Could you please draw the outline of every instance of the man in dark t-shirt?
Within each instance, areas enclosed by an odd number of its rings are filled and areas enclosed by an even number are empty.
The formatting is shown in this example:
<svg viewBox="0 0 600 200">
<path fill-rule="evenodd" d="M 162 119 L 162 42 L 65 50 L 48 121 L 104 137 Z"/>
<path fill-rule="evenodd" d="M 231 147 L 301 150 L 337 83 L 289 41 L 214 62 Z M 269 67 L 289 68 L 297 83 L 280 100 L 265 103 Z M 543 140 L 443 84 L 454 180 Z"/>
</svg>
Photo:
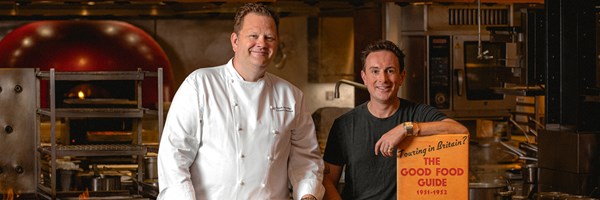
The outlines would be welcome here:
<svg viewBox="0 0 600 200">
<path fill-rule="evenodd" d="M 449 118 L 429 105 L 414 103 L 396 96 L 406 74 L 403 61 L 404 55 L 395 44 L 389 41 L 378 41 L 368 46 L 362 53 L 363 68 L 361 72 L 361 76 L 370 94 L 370 100 L 336 119 L 330 131 L 324 155 L 325 167 L 323 184 L 326 188 L 325 199 L 372 199 L 377 200 L 396 199 L 396 168 L 395 149 L 406 136 L 413 136 L 454 133 L 461 134 L 467 133 L 467 129 L 459 123 Z M 345 181 L 344 188 L 340 195 L 336 188 L 345 166 Z"/>
</svg>

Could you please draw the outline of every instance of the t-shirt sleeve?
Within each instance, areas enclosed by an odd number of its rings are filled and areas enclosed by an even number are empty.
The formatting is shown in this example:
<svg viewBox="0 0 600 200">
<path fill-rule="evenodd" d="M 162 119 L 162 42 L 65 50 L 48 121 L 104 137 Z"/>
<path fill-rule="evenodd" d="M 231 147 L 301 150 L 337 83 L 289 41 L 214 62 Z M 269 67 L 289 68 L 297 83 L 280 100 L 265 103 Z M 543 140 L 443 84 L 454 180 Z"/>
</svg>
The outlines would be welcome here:
<svg viewBox="0 0 600 200">
<path fill-rule="evenodd" d="M 345 156 L 343 156 L 342 141 L 341 133 L 343 132 L 341 128 L 340 122 L 339 120 L 335 120 L 329 132 L 327 142 L 324 153 L 323 160 L 329 163 L 341 166 L 345 165 L 346 161 L 345 160 Z"/>
</svg>

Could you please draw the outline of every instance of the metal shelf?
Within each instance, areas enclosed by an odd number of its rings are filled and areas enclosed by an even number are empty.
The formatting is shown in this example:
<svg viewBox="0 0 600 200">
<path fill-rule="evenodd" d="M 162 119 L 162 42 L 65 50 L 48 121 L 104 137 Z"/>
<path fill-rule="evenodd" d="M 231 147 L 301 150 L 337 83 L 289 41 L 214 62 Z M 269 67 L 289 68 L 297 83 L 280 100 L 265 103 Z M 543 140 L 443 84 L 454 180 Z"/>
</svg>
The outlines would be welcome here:
<svg viewBox="0 0 600 200">
<path fill-rule="evenodd" d="M 100 145 L 56 145 L 56 156 L 115 156 L 138 155 L 145 155 L 147 152 L 147 147 L 140 145 L 127 145 L 105 144 Z M 42 153 L 47 154 L 51 154 L 51 146 L 42 146 L 37 149 Z"/>
<path fill-rule="evenodd" d="M 130 108 L 55 108 L 55 116 L 59 118 L 63 117 L 84 118 L 82 117 L 89 118 L 139 118 L 143 117 L 146 109 Z M 52 115 L 51 109 L 43 108 L 36 111 L 40 114 L 48 116 Z"/>
<path fill-rule="evenodd" d="M 138 81 L 144 80 L 146 74 L 151 76 L 154 75 L 149 72 L 139 71 L 104 71 L 84 72 L 78 71 L 76 72 L 55 72 L 55 80 L 60 81 L 68 80 L 69 81 L 82 81 L 105 80 L 140 80 Z M 41 71 L 37 73 L 37 77 L 44 79 L 50 79 L 51 75 L 49 71 Z"/>
<path fill-rule="evenodd" d="M 41 79 L 48 80 L 50 97 L 49 108 L 37 108 L 38 122 L 41 115 L 49 116 L 51 126 L 50 145 L 43 145 L 38 142 L 38 163 L 41 159 L 41 155 L 50 155 L 49 172 L 50 176 L 49 183 L 50 187 L 39 184 L 37 189 L 50 196 L 44 196 L 50 199 L 57 199 L 65 193 L 56 192 L 57 182 L 57 178 L 55 175 L 57 171 L 57 165 L 56 161 L 57 157 L 68 156 L 94 157 L 109 156 L 137 156 L 137 168 L 136 177 L 131 177 L 139 182 L 143 179 L 143 161 L 144 157 L 148 152 L 148 148 L 142 144 L 142 121 L 146 115 L 152 116 L 158 118 L 159 136 L 161 135 L 163 122 L 163 75 L 162 68 L 158 68 L 157 72 L 148 72 L 139 70 L 135 71 L 117 71 L 73 72 L 57 72 L 53 69 L 46 71 L 37 71 L 38 85 Z M 137 126 L 135 131 L 137 136 L 135 144 L 108 144 L 86 145 L 60 145 L 56 143 L 56 124 L 57 118 L 133 118 Z M 88 105 L 93 106 L 93 102 L 102 103 L 102 108 L 85 107 L 79 108 L 56 108 L 56 81 L 114 81 L 116 80 L 130 80 L 135 81 L 135 100 L 109 99 L 74 100 L 71 102 L 80 106 Z M 158 103 L 157 111 L 142 107 L 142 83 L 146 77 L 157 77 Z M 125 199 L 134 199 L 130 196 L 125 196 Z M 142 188 L 138 186 L 138 191 Z M 40 183 L 39 176 L 38 183 Z"/>
<path fill-rule="evenodd" d="M 545 95 L 545 90 L 541 88 L 538 86 L 518 86 L 514 87 L 510 87 L 506 88 L 496 87 L 491 88 L 495 93 L 500 94 L 512 95 L 527 96 L 540 96 Z"/>
<path fill-rule="evenodd" d="M 108 200 L 150 200 L 147 198 L 145 198 L 138 195 L 133 195 L 129 194 L 129 191 L 125 190 L 117 190 L 113 191 L 88 191 L 90 197 L 85 198 L 87 199 Z M 55 199 L 58 200 L 81 199 L 78 196 L 85 191 L 58 191 Z M 42 199 L 47 199 L 49 200 L 54 199 L 50 196 L 53 189 L 47 186 L 42 184 L 38 184 L 39 195 L 38 197 Z"/>
</svg>

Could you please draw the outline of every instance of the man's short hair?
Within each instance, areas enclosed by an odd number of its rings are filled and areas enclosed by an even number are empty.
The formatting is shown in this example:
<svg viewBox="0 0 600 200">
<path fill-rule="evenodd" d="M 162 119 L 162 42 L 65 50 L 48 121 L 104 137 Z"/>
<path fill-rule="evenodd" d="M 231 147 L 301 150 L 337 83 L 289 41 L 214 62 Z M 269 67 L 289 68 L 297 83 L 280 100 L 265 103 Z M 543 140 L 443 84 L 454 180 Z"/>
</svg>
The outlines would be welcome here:
<svg viewBox="0 0 600 200">
<path fill-rule="evenodd" d="M 276 28 L 278 30 L 279 23 L 279 19 L 277 15 L 271 10 L 269 9 L 265 6 L 261 4 L 255 3 L 247 3 L 237 9 L 236 14 L 234 19 L 233 32 L 238 33 L 241 28 L 245 16 L 250 13 L 254 13 L 258 15 L 271 17 L 275 22 Z"/>
<path fill-rule="evenodd" d="M 381 51 L 383 50 L 392 52 L 398 59 L 400 66 L 400 71 L 404 71 L 404 59 L 405 55 L 393 42 L 385 40 L 380 40 L 371 43 L 361 52 L 361 56 L 362 68 L 364 71 L 365 67 L 365 62 L 368 55 L 373 52 L 377 51 Z"/>
</svg>

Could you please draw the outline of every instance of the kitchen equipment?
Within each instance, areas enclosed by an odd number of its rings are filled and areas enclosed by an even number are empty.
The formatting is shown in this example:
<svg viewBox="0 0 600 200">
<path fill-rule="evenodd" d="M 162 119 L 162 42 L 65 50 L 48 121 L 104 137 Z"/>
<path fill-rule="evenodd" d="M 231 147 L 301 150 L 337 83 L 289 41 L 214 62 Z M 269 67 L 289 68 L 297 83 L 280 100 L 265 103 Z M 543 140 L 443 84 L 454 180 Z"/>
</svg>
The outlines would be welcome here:
<svg viewBox="0 0 600 200">
<path fill-rule="evenodd" d="M 519 143 L 519 148 L 524 151 L 526 152 L 525 156 L 530 157 L 537 158 L 537 155 L 538 149 L 537 145 L 529 143 L 528 143 L 523 142 Z"/>
<path fill-rule="evenodd" d="M 109 175 L 101 175 L 91 179 L 91 190 L 94 191 L 108 191 L 121 190 L 121 176 Z"/>
<path fill-rule="evenodd" d="M 522 170 L 523 180 L 526 183 L 535 183 L 537 182 L 538 172 L 538 168 L 537 164 L 527 164 L 521 167 Z"/>
<path fill-rule="evenodd" d="M 558 200 L 566 198 L 568 195 L 568 194 L 560 192 L 541 192 L 535 195 L 534 194 L 534 199 L 537 200 Z"/>
<path fill-rule="evenodd" d="M 533 194 L 535 194 L 537 189 L 538 177 L 538 168 L 537 163 L 534 163 L 530 164 L 525 164 L 521 167 L 521 171 L 523 180 L 522 193 L 528 197 L 533 197 Z"/>
<path fill-rule="evenodd" d="M 155 71 L 159 68 L 164 68 L 164 75 L 163 85 L 165 89 L 165 97 L 173 97 L 168 91 L 173 91 L 172 71 L 170 62 L 165 52 L 150 34 L 139 28 L 126 22 L 110 20 L 41 20 L 32 22 L 16 28 L 2 38 L 0 42 L 0 66 L 16 68 L 38 67 L 42 70 L 48 70 L 53 67 L 58 71 L 134 71 L 140 68 L 145 71 Z M 158 94 L 155 88 L 157 83 L 156 79 L 142 82 L 143 94 L 143 107 L 154 107 L 158 99 Z M 86 81 L 70 82 L 65 84 L 73 83 L 72 87 L 60 87 L 56 88 L 57 107 L 61 104 L 69 91 L 76 86 L 87 82 Z M 49 107 L 47 95 L 41 95 L 39 100 L 42 107 Z M 45 94 L 47 89 L 46 85 L 42 83 L 40 90 Z M 24 48 L 23 41 L 32 41 Z M 110 86 L 119 89 L 127 85 Z M 121 94 L 130 95 L 126 92 Z"/>
<path fill-rule="evenodd" d="M 429 104 L 452 116 L 461 116 L 504 117 L 509 115 L 506 111 L 514 108 L 516 103 L 515 98 L 501 94 L 495 93 L 492 88 L 502 88 L 506 82 L 512 82 L 510 69 L 516 65 L 516 45 L 509 43 L 497 43 L 489 42 L 489 36 L 483 36 L 483 46 L 489 53 L 489 59 L 478 59 L 478 35 L 466 34 L 458 34 L 456 35 L 446 35 L 428 36 L 429 52 L 429 70 L 427 99 Z"/>
<path fill-rule="evenodd" d="M 514 191 L 509 189 L 508 185 L 501 183 L 495 183 L 469 183 L 469 200 L 509 200 L 514 193 Z"/>
<path fill-rule="evenodd" d="M 36 177 L 38 177 L 38 172 L 35 168 L 36 156 L 36 142 L 35 138 L 36 128 L 35 120 L 36 104 L 36 86 L 34 69 L 0 69 L 0 152 L 2 152 L 2 156 L 0 156 L 0 196 L 10 189 L 17 191 L 22 194 L 34 194 L 36 191 Z"/>
<path fill-rule="evenodd" d="M 512 116 L 509 120 L 509 122 L 516 127 L 522 132 L 526 139 L 528 143 L 532 143 L 533 142 L 529 137 L 526 130 L 522 127 L 516 122 L 512 119 Z"/>
<path fill-rule="evenodd" d="M 112 143 L 119 143 L 128 144 L 132 142 L 133 140 L 133 133 L 130 131 L 87 131 L 85 137 L 88 143 L 97 143 L 101 142 L 112 141 Z"/>
<path fill-rule="evenodd" d="M 78 171 L 77 170 L 63 169 L 59 169 L 57 172 L 59 184 L 57 186 L 58 190 L 63 191 L 74 191 L 76 190 L 77 176 Z"/>
<path fill-rule="evenodd" d="M 158 179 L 157 164 L 157 157 L 155 156 L 149 156 L 144 158 L 144 179 L 147 180 L 151 181 L 157 179 Z"/>
<path fill-rule="evenodd" d="M 543 121 L 546 129 L 539 132 L 538 142 L 539 148 L 539 191 L 557 191 L 576 194 L 590 194 L 598 185 L 600 166 L 598 162 L 600 158 L 600 135 L 598 131 L 600 127 L 600 108 L 599 77 L 600 61 L 597 56 L 600 49 L 600 14 L 597 10 L 600 1 L 582 1 L 575 4 L 568 0 L 558 0 L 554 1 L 546 1 L 544 5 L 546 18 L 545 27 L 546 37 L 543 43 L 546 47 L 544 53 L 547 57 L 546 74 L 548 79 L 544 82 L 546 92 L 545 117 Z M 572 37 L 573 30 L 578 37 Z M 569 9 L 569 13 L 563 12 Z"/>
<path fill-rule="evenodd" d="M 515 155 L 518 155 L 516 156 L 522 157 L 526 155 L 526 152 L 518 148 L 506 143 L 507 142 L 500 141 L 499 143 Z"/>
<path fill-rule="evenodd" d="M 148 181 L 140 182 L 135 179 L 132 179 L 134 186 L 140 187 L 139 186 L 143 187 L 142 188 L 142 191 L 141 191 L 144 196 L 150 196 L 155 198 L 158 196 L 159 190 L 158 180 Z"/>
<path fill-rule="evenodd" d="M 50 144 L 39 147 L 40 154 L 49 161 L 48 170 L 51 179 L 40 186 L 40 194 L 55 199 L 63 194 L 56 192 L 56 183 L 57 157 L 72 156 L 82 162 L 82 169 L 87 173 L 91 164 L 95 176 L 89 181 L 88 189 L 94 191 L 105 191 L 111 195 L 118 192 L 129 194 L 135 190 L 141 190 L 140 186 L 131 190 L 121 190 L 121 182 L 120 177 L 124 175 L 141 181 L 143 177 L 143 167 L 144 157 L 147 153 L 147 147 L 142 144 L 142 125 L 146 113 L 154 112 L 158 122 L 158 127 L 162 127 L 163 112 L 162 107 L 162 68 L 155 72 L 136 71 L 124 72 L 57 72 L 53 68 L 49 71 L 38 71 L 36 75 L 42 81 L 48 80 L 50 95 L 50 108 L 39 108 L 38 115 L 50 117 L 51 131 L 51 137 Z M 71 108 L 55 107 L 55 92 L 57 82 L 76 80 L 84 80 L 82 79 L 107 81 L 114 80 L 125 80 L 134 81 L 137 89 L 128 92 L 135 93 L 137 108 L 109 108 L 101 107 Z M 136 138 L 131 144 L 115 144 L 113 140 L 100 144 L 72 145 L 73 144 L 61 145 L 56 142 L 56 123 L 59 119 L 70 120 L 82 118 L 91 120 L 107 118 L 114 118 L 127 119 L 138 126 L 134 129 Z M 142 107 L 142 82 L 147 77 L 157 77 L 159 84 L 155 85 L 159 94 L 158 110 Z M 120 169 L 126 169 L 128 173 L 123 173 Z M 98 165 L 103 166 L 100 172 Z M 159 128 L 159 135 L 162 130 Z"/>
</svg>

